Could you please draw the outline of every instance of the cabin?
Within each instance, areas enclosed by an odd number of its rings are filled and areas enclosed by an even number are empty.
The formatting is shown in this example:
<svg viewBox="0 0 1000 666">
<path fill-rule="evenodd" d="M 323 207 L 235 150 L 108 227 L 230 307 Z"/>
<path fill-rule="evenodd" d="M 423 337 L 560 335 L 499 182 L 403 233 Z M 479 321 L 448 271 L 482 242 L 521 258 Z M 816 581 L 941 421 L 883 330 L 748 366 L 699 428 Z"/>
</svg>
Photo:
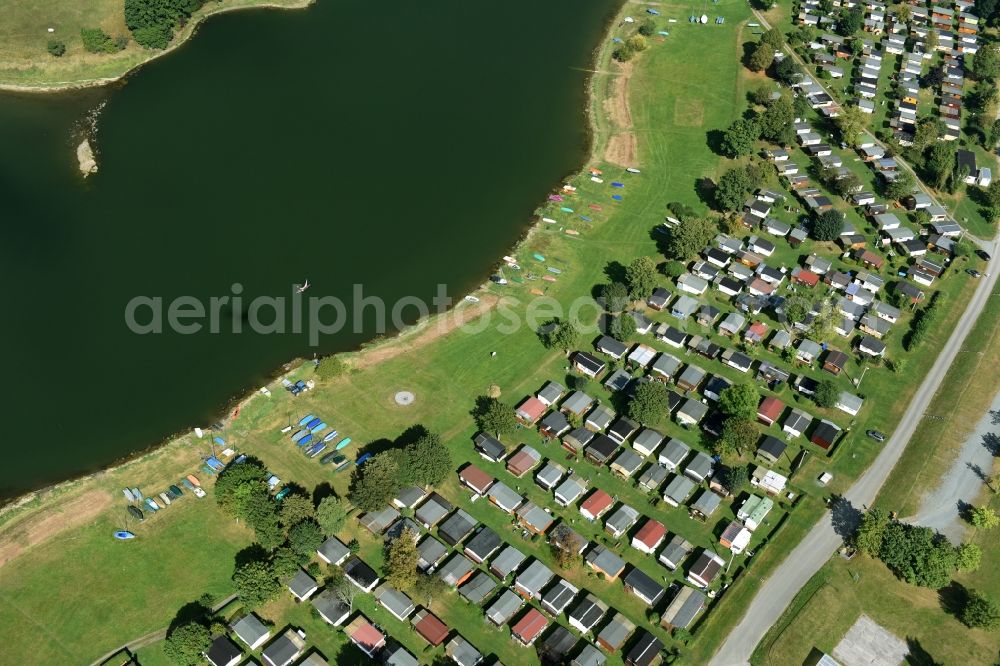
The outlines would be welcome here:
<svg viewBox="0 0 1000 666">
<path fill-rule="evenodd" d="M 757 412 L 757 421 L 765 426 L 769 426 L 775 423 L 783 411 L 785 406 L 783 402 L 774 396 L 767 396 L 760 401 Z"/>
<path fill-rule="evenodd" d="M 614 580 L 619 576 L 626 566 L 624 560 L 603 545 L 595 544 L 585 557 L 585 561 L 590 568 L 601 574 L 608 580 Z"/>
<path fill-rule="evenodd" d="M 588 591 L 574 606 L 567 615 L 570 626 L 585 634 L 591 631 L 603 618 L 609 609 L 608 605 Z"/>
</svg>

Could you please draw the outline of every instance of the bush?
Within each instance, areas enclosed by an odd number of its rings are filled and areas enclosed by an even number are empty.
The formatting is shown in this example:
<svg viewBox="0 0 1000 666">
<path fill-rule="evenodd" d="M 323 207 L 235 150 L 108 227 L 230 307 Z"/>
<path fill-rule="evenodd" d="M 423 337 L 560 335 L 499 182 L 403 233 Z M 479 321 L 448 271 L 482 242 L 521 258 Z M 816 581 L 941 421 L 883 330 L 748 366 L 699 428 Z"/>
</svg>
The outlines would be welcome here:
<svg viewBox="0 0 1000 666">
<path fill-rule="evenodd" d="M 910 329 L 902 342 L 905 350 L 910 351 L 920 343 L 932 328 L 936 319 L 940 312 L 940 303 L 943 298 L 942 292 L 936 292 L 928 304 L 928 305 L 918 311 L 911 321 Z"/>
<path fill-rule="evenodd" d="M 51 40 L 48 42 L 47 49 L 48 53 L 55 57 L 60 57 L 65 54 L 66 48 L 65 43 L 59 40 Z"/>
<path fill-rule="evenodd" d="M 639 34 L 647 37 L 651 36 L 655 33 L 656 29 L 655 22 L 651 17 L 646 17 L 639 26 L 638 30 Z"/>
<path fill-rule="evenodd" d="M 155 49 L 164 49 L 172 39 L 173 33 L 172 29 L 168 26 L 149 26 L 133 30 L 132 34 L 137 44 L 146 48 Z"/>
<path fill-rule="evenodd" d="M 112 37 L 99 28 L 85 28 L 80 31 L 85 50 L 92 53 L 113 53 L 120 50 Z"/>
<path fill-rule="evenodd" d="M 623 63 L 631 60 L 634 55 L 633 49 L 626 43 L 620 45 L 613 50 L 612 55 L 613 59 Z"/>
</svg>

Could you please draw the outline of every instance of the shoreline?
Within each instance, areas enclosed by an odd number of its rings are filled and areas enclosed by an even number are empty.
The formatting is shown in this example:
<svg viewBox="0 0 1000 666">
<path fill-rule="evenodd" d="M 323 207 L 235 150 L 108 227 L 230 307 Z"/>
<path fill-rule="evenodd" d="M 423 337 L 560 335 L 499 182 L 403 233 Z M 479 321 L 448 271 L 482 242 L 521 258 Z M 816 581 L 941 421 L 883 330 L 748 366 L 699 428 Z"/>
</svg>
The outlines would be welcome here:
<svg viewBox="0 0 1000 666">
<path fill-rule="evenodd" d="M 193 426 L 167 435 L 159 441 L 125 455 L 94 471 L 43 486 L 7 499 L 0 499 L 0 533 L 8 521 L 15 519 L 17 513 L 35 500 L 44 501 L 46 496 L 70 490 L 75 486 L 136 463 L 158 453 L 185 444 Z M 592 69 L 584 84 L 587 98 L 585 108 L 588 148 L 581 167 L 561 178 L 560 182 L 582 172 L 590 162 L 603 160 L 601 153 L 607 147 L 601 140 L 601 130 L 597 117 L 607 99 L 603 100 L 595 86 L 595 78 L 599 73 L 601 61 L 610 57 L 611 34 L 624 13 L 629 0 L 622 0 L 620 6 L 607 20 L 600 39 L 591 56 Z M 452 316 L 461 308 L 466 308 L 465 296 L 487 291 L 489 283 L 484 281 L 480 286 L 461 296 L 450 309 L 443 313 L 431 315 L 388 337 L 371 339 L 354 350 L 327 355 L 339 356 L 353 368 L 367 356 L 388 349 L 398 348 L 397 352 L 386 357 L 391 358 L 406 351 L 406 346 L 412 337 L 432 328 L 440 318 Z M 226 421 L 237 407 L 241 408 L 260 395 L 258 387 L 238 392 L 236 396 L 220 408 L 218 421 Z M 531 221 L 516 242 L 506 251 L 514 257 L 542 227 L 541 216 L 533 211 Z M 268 383 L 279 381 L 308 363 L 309 359 L 293 358 L 275 369 L 268 377 Z M 269 6 L 264 4 L 228 8 L 214 13 Z M 501 302 L 502 296 L 496 296 L 486 309 L 491 309 Z M 316 0 L 303 0 L 302 9 L 309 6 Z M 612 92 L 627 94 L 627 85 Z M 380 359 L 361 367 L 371 367 L 386 359 Z M 170 47 L 157 55 L 161 55 L 176 47 Z M 38 92 L 57 92 L 49 88 Z M 135 72 L 141 65 L 128 70 Z M 453 332 L 448 327 L 443 333 Z M 286 5 L 272 5 L 282 8 Z"/>
<path fill-rule="evenodd" d="M 112 76 L 72 81 L 44 83 L 36 85 L 11 83 L 0 81 L 0 92 L 27 93 L 57 93 L 101 87 L 122 81 L 149 63 L 171 53 L 185 44 L 196 34 L 198 28 L 203 22 L 211 17 L 237 11 L 256 9 L 307 9 L 317 0 L 294 0 L 284 3 L 273 0 L 263 0 L 259 2 L 251 0 L 251 4 L 218 6 L 200 9 L 175 35 L 173 40 L 166 48 L 156 51 L 144 49 L 146 56 L 139 62 L 128 66 L 122 73 Z"/>
</svg>

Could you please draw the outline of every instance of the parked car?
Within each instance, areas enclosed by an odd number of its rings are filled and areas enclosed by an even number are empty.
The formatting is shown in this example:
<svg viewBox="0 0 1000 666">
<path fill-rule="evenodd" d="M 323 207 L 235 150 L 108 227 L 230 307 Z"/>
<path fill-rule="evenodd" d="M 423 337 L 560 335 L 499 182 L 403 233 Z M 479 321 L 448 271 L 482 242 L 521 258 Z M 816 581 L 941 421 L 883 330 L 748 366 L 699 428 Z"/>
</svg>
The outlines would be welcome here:
<svg viewBox="0 0 1000 666">
<path fill-rule="evenodd" d="M 866 434 L 871 438 L 880 443 L 885 442 L 886 438 L 887 438 L 885 434 L 879 431 L 875 430 L 868 430 Z"/>
<path fill-rule="evenodd" d="M 980 249 L 976 250 L 977 257 L 978 256 L 985 261 L 991 261 L 991 255 L 984 250 Z"/>
<path fill-rule="evenodd" d="M 969 268 L 970 269 L 965 269 L 967 273 L 974 278 L 977 278 L 981 277 L 981 273 L 977 270 Z"/>
</svg>

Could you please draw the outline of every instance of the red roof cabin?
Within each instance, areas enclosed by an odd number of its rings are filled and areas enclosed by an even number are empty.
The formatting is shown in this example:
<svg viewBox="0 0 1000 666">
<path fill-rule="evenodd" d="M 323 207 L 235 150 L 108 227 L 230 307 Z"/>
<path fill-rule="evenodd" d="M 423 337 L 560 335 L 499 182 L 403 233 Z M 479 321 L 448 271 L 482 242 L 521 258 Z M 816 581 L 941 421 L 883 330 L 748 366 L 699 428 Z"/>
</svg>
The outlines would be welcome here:
<svg viewBox="0 0 1000 666">
<path fill-rule="evenodd" d="M 768 396 L 763 399 L 758 407 L 757 416 L 757 421 L 766 426 L 774 424 L 780 416 L 785 407 L 782 401 L 772 396 Z"/>
<path fill-rule="evenodd" d="M 531 396 L 527 398 L 516 408 L 515 413 L 518 420 L 525 425 L 534 425 L 547 410 L 547 406 L 540 400 L 537 397 Z"/>
<path fill-rule="evenodd" d="M 531 608 L 512 628 L 512 636 L 525 646 L 531 646 L 548 624 L 547 618 L 536 608 Z"/>
<path fill-rule="evenodd" d="M 665 526 L 658 521 L 651 519 L 647 519 L 643 525 L 634 536 L 631 543 L 632 547 L 647 554 L 652 554 L 662 542 L 667 532 Z"/>
<path fill-rule="evenodd" d="M 493 477 L 473 464 L 468 464 L 459 474 L 461 482 L 466 486 L 481 496 L 485 496 L 489 489 L 495 481 Z"/>
<path fill-rule="evenodd" d="M 427 609 L 422 609 L 412 618 L 411 622 L 416 632 L 431 645 L 436 647 L 443 643 L 450 633 L 450 629 L 439 619 Z"/>
<path fill-rule="evenodd" d="M 595 489 L 583 502 L 580 507 L 580 513 L 589 520 L 595 520 L 601 517 L 612 506 L 614 502 L 611 496 L 603 490 Z"/>
<path fill-rule="evenodd" d="M 796 267 L 791 274 L 791 279 L 793 283 L 800 284 L 811 288 L 816 286 L 820 279 L 819 275 L 806 268 Z"/>
</svg>

